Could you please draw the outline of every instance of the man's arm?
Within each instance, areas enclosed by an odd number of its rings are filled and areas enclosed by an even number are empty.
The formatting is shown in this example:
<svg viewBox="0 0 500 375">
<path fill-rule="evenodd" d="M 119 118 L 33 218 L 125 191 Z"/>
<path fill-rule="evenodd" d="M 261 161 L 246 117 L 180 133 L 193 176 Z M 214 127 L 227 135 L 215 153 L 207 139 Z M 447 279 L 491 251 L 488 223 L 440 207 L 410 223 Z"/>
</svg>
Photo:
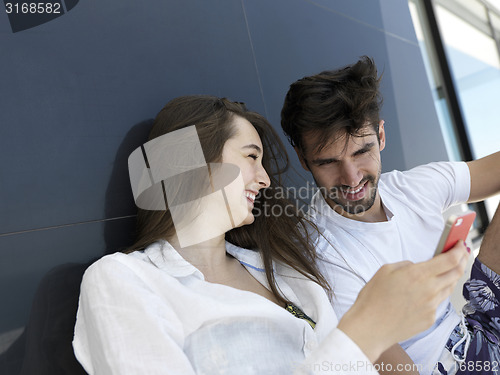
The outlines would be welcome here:
<svg viewBox="0 0 500 375">
<path fill-rule="evenodd" d="M 478 259 L 484 264 L 495 272 L 500 274 L 500 203 L 495 214 L 487 229 L 483 238 L 478 256 Z"/>
<path fill-rule="evenodd" d="M 468 162 L 467 163 L 470 172 L 471 182 L 471 189 L 468 201 L 469 203 L 483 200 L 493 195 L 500 193 L 500 152 L 495 153 L 480 159 Z"/>
</svg>

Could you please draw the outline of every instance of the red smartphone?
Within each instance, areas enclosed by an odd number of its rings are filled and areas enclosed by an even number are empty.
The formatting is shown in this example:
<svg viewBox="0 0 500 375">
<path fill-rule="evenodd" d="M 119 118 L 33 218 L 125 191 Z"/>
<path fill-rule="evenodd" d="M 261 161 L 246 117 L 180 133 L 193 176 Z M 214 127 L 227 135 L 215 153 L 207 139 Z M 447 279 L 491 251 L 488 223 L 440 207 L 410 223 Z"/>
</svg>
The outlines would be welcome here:
<svg viewBox="0 0 500 375">
<path fill-rule="evenodd" d="M 465 241 L 476 216 L 476 213 L 472 211 L 468 211 L 464 213 L 459 215 L 452 215 L 447 219 L 444 230 L 441 237 L 436 250 L 435 255 L 445 252 L 449 250 L 460 240 Z"/>
</svg>

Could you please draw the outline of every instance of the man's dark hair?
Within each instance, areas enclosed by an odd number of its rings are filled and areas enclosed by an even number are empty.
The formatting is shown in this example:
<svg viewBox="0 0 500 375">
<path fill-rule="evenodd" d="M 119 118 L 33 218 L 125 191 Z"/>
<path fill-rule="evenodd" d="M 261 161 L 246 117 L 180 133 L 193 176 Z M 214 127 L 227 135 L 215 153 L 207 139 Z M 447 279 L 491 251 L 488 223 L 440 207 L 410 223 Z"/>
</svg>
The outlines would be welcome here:
<svg viewBox="0 0 500 375">
<path fill-rule="evenodd" d="M 320 150 L 339 136 L 347 134 L 351 136 L 360 135 L 359 131 L 367 125 L 371 125 L 378 136 L 379 118 L 379 113 L 382 103 L 382 98 L 379 92 L 379 85 L 381 77 L 377 77 L 377 69 L 373 60 L 364 55 L 357 63 L 342 68 L 337 70 L 325 71 L 313 76 L 305 77 L 292 84 L 286 96 L 281 114 L 281 125 L 291 144 L 304 153 L 303 135 L 308 134 L 314 134 L 320 142 L 314 146 L 316 150 Z"/>
</svg>

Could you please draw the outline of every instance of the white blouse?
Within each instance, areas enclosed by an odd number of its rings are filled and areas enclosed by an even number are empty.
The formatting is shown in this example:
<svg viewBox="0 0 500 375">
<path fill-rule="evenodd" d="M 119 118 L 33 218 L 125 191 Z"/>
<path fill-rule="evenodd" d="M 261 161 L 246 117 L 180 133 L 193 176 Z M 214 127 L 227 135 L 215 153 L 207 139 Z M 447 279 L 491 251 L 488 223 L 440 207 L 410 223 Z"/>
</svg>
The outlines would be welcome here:
<svg viewBox="0 0 500 375">
<path fill-rule="evenodd" d="M 335 373 L 376 374 L 375 368 L 355 343 L 341 331 L 335 328 L 337 320 L 326 294 L 320 286 L 308 280 L 290 268 L 276 264 L 275 269 L 277 283 L 283 294 L 317 323 L 314 330 L 307 321 L 296 317 L 281 307 L 257 294 L 205 281 L 202 273 L 184 259 L 168 242 L 162 241 L 152 245 L 144 251 L 129 254 L 117 253 L 103 257 L 87 269 L 83 278 L 73 342 L 76 357 L 89 374 L 177 374 L 181 375 L 202 374 L 257 374 L 261 375 Z M 268 287 L 260 253 L 226 243 L 226 250 L 241 262 L 259 282 Z"/>
</svg>

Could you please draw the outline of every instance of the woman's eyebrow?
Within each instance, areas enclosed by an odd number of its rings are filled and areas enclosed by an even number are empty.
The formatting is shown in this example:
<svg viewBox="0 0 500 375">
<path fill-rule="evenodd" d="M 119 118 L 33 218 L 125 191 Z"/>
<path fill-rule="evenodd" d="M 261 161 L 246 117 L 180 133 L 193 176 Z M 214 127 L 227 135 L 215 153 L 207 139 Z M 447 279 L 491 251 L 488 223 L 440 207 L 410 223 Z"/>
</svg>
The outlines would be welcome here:
<svg viewBox="0 0 500 375">
<path fill-rule="evenodd" d="M 255 150 L 260 153 L 262 153 L 262 150 L 258 145 L 254 144 L 250 144 L 243 146 L 242 149 L 251 149 Z"/>
</svg>

